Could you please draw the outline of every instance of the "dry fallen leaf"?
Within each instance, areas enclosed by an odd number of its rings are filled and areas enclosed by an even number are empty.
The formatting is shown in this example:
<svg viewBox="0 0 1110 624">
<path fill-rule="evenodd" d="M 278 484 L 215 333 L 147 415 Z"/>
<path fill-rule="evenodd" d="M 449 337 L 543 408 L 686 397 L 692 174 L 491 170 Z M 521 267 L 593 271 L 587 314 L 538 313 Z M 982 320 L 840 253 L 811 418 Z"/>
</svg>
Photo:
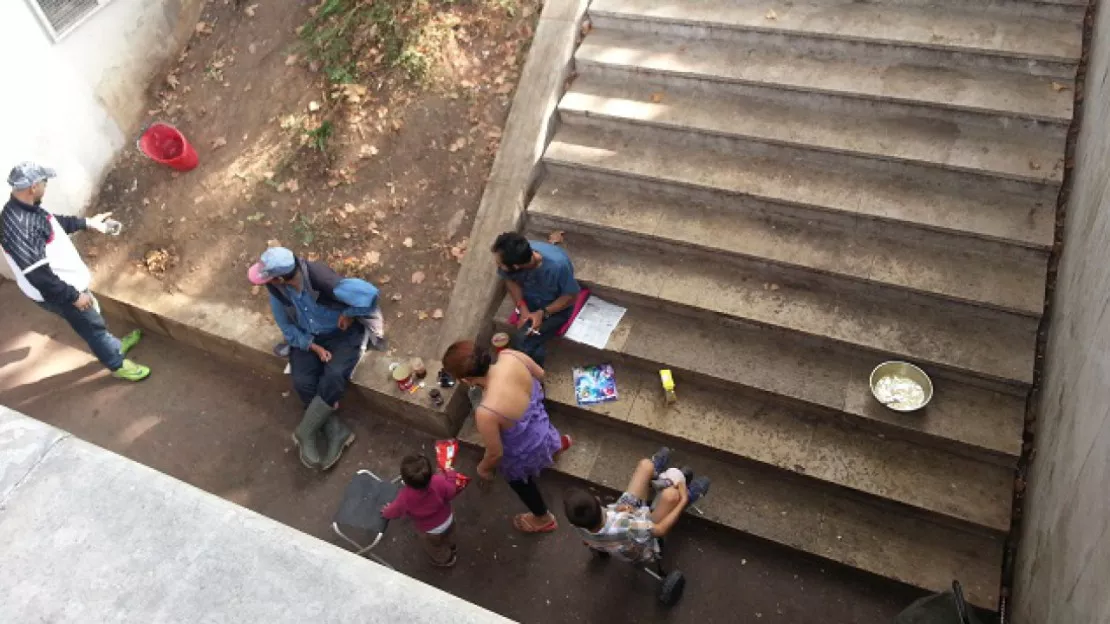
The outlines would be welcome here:
<svg viewBox="0 0 1110 624">
<path fill-rule="evenodd" d="M 1057 92 L 1061 92 L 1069 89 L 1069 87 L 1061 83 L 1053 81 L 1051 84 L 1053 90 Z"/>
<path fill-rule="evenodd" d="M 395 302 L 398 302 L 402 300 L 402 295 L 398 293 L 391 296 L 391 300 Z"/>
<path fill-rule="evenodd" d="M 457 245 L 451 247 L 450 252 L 451 255 L 457 262 L 462 263 L 466 254 L 467 248 L 463 245 Z"/>
<path fill-rule="evenodd" d="M 457 139 L 448 146 L 448 152 L 456 152 L 460 149 L 466 146 L 467 141 L 466 137 L 460 137 Z"/>
<path fill-rule="evenodd" d="M 256 9 L 260 5 L 256 4 L 252 4 L 244 9 L 244 13 L 249 17 L 254 17 Z"/>
<path fill-rule="evenodd" d="M 285 190 L 291 193 L 295 193 L 299 191 L 299 182 L 295 179 L 290 179 L 284 183 Z"/>
<path fill-rule="evenodd" d="M 309 102 L 308 107 L 309 112 L 315 112 L 320 110 L 321 106 L 319 102 L 314 100 Z"/>
<path fill-rule="evenodd" d="M 382 284 L 388 284 L 391 280 L 391 276 L 387 275 L 386 275 L 377 280 Z"/>
<path fill-rule="evenodd" d="M 419 320 L 425 320 L 429 317 L 428 313 L 423 310 L 419 310 L 418 312 L 417 310 L 417 316 Z"/>
<path fill-rule="evenodd" d="M 435 309 L 431 315 L 433 319 L 440 319 L 444 318 L 444 313 L 442 309 Z"/>
<path fill-rule="evenodd" d="M 412 274 L 411 279 L 412 284 L 421 284 L 425 279 L 425 274 L 421 271 L 417 271 Z"/>
<path fill-rule="evenodd" d="M 257 44 L 255 43 L 250 43 L 248 47 L 248 52 L 251 54 L 255 54 L 257 51 Z"/>
<path fill-rule="evenodd" d="M 213 149 L 218 149 L 226 145 L 227 141 L 225 137 L 218 137 L 213 141 L 211 145 Z"/>
<path fill-rule="evenodd" d="M 380 252 L 376 251 L 368 251 L 364 256 L 366 263 L 371 265 L 376 264 L 380 262 L 381 256 Z"/>
<path fill-rule="evenodd" d="M 195 27 L 195 32 L 199 34 L 203 34 L 207 35 L 212 33 L 212 29 L 210 25 L 203 21 L 198 21 Z"/>
<path fill-rule="evenodd" d="M 298 55 L 290 55 L 286 57 L 285 64 L 287 66 L 291 66 L 297 63 L 299 59 Z"/>
<path fill-rule="evenodd" d="M 252 295 L 256 296 L 260 294 L 261 290 L 261 286 L 259 285 L 254 285 L 251 290 Z"/>
<path fill-rule="evenodd" d="M 357 209 L 358 208 L 351 203 L 345 203 L 343 207 L 344 212 L 348 213 L 352 213 L 356 211 Z"/>
<path fill-rule="evenodd" d="M 377 155 L 380 151 L 375 146 L 366 144 L 368 145 L 362 145 L 359 152 L 359 157 L 363 159 L 367 159 Z"/>
<path fill-rule="evenodd" d="M 765 15 L 766 20 L 776 20 L 778 16 L 777 17 L 777 13 L 772 9 L 769 9 Z"/>
<path fill-rule="evenodd" d="M 412 238 L 411 237 L 407 237 L 403 240 L 402 245 L 407 248 L 411 248 L 414 246 L 414 242 Z"/>
<path fill-rule="evenodd" d="M 378 210 L 374 212 L 374 218 L 379 221 L 383 220 L 387 217 L 385 212 L 381 210 Z"/>
<path fill-rule="evenodd" d="M 565 232 L 560 230 L 556 230 L 551 232 L 548 236 L 548 242 L 554 245 L 560 245 L 564 242 L 565 238 L 564 239 Z"/>
<path fill-rule="evenodd" d="M 168 86 L 172 89 L 176 90 L 180 82 L 178 78 L 175 74 L 168 74 L 165 80 Z"/>
<path fill-rule="evenodd" d="M 664 99 L 665 93 L 663 92 L 656 92 L 651 94 L 651 103 L 660 103 Z"/>
</svg>

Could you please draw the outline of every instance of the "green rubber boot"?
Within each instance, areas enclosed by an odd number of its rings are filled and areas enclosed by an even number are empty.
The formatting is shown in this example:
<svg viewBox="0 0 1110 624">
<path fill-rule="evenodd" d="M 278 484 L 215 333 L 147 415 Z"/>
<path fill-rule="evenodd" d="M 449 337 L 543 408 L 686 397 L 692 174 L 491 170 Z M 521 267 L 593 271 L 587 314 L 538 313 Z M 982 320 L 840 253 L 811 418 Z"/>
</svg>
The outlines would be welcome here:
<svg viewBox="0 0 1110 624">
<path fill-rule="evenodd" d="M 308 406 L 300 423 L 293 434 L 293 441 L 298 447 L 301 461 L 308 468 L 319 468 L 321 464 L 320 451 L 316 441 L 316 434 L 325 424 L 334 412 L 333 408 L 327 404 L 324 400 L 317 396 Z"/>
<path fill-rule="evenodd" d="M 327 442 L 327 448 L 321 463 L 323 470 L 329 470 L 338 462 L 344 450 L 354 442 L 355 434 L 346 426 L 338 415 L 334 411 L 324 425 L 324 431 Z"/>
<path fill-rule="evenodd" d="M 151 374 L 151 370 L 147 367 L 136 363 L 126 358 L 120 368 L 113 372 L 112 375 L 117 378 L 129 381 L 136 382 L 140 381 L 146 378 Z"/>
<path fill-rule="evenodd" d="M 127 335 L 120 339 L 120 353 L 123 355 L 127 355 L 140 341 L 142 337 L 142 331 L 137 329 L 127 334 Z"/>
</svg>

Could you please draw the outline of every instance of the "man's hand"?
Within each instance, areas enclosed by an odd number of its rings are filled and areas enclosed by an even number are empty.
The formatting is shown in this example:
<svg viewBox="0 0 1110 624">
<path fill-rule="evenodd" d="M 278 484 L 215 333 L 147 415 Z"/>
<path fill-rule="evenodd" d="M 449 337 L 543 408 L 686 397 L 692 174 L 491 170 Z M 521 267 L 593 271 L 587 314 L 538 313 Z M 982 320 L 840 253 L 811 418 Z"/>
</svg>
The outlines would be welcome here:
<svg viewBox="0 0 1110 624">
<path fill-rule="evenodd" d="M 337 324 L 338 328 L 342 331 L 346 331 L 351 326 L 352 322 L 351 318 L 341 314 L 338 319 Z"/>
<path fill-rule="evenodd" d="M 319 357 L 320 360 L 325 363 L 330 362 L 332 358 L 332 354 L 327 350 L 314 343 L 309 346 L 310 350 Z"/>
<path fill-rule="evenodd" d="M 78 298 L 72 303 L 78 310 L 85 311 L 93 306 L 93 299 L 90 293 L 84 292 L 79 294 Z"/>
<path fill-rule="evenodd" d="M 531 321 L 531 326 L 534 331 L 538 331 L 543 321 L 543 315 L 542 311 L 522 313 L 519 318 L 517 324 L 517 329 L 523 329 L 528 322 Z"/>
<path fill-rule="evenodd" d="M 98 214 L 92 217 L 86 218 L 86 228 L 94 230 L 102 234 L 108 233 L 111 214 L 111 212 Z"/>
</svg>

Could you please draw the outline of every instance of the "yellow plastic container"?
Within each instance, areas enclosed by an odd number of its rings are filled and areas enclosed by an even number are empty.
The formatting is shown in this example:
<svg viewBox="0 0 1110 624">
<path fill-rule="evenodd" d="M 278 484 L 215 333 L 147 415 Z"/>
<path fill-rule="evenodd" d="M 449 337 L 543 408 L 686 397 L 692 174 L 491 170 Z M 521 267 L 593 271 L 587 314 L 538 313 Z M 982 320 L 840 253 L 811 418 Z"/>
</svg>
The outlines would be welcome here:
<svg viewBox="0 0 1110 624">
<path fill-rule="evenodd" d="M 674 404 L 677 400 L 677 396 L 675 392 L 675 384 L 671 370 L 667 369 L 663 369 L 659 371 L 661 382 L 665 395 L 665 400 L 667 404 Z"/>
</svg>

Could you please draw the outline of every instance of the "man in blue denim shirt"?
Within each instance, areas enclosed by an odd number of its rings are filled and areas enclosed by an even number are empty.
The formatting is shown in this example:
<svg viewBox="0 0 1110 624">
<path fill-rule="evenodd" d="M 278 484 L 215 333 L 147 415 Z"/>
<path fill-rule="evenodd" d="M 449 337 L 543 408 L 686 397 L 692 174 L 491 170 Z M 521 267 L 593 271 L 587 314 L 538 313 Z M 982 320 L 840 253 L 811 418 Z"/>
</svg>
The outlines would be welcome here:
<svg viewBox="0 0 1110 624">
<path fill-rule="evenodd" d="M 304 417 L 293 435 L 302 463 L 311 468 L 329 469 L 337 463 L 344 449 L 354 441 L 354 434 L 337 415 L 336 410 L 352 373 L 361 356 L 364 335 L 375 349 L 384 349 L 384 324 L 378 301 L 378 289 L 362 279 L 341 277 L 324 264 L 298 258 L 287 248 L 274 247 L 266 250 L 248 272 L 249 281 L 268 288 L 272 313 L 290 348 L 289 357 L 294 388 L 305 407 Z M 322 429 L 327 445 L 322 455 L 316 437 Z"/>
</svg>

